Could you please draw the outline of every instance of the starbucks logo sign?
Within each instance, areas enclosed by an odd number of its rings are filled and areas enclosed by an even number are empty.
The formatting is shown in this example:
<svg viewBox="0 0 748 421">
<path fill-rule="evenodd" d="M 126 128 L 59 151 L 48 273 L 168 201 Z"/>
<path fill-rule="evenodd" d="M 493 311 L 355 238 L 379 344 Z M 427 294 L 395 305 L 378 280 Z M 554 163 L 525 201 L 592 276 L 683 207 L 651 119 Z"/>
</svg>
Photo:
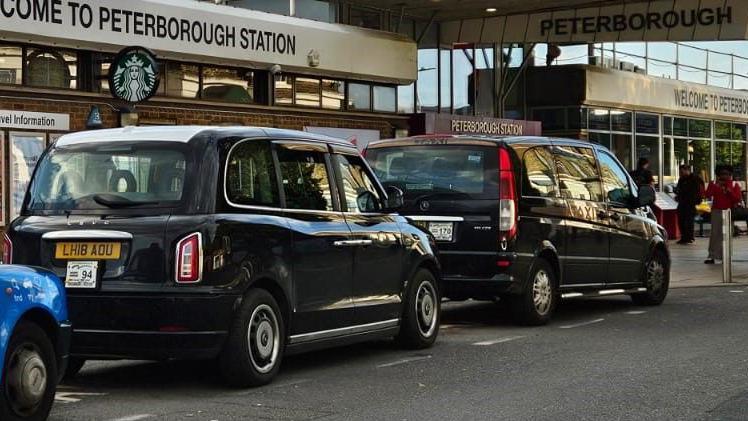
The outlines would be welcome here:
<svg viewBox="0 0 748 421">
<path fill-rule="evenodd" d="M 123 50 L 116 56 L 111 65 L 109 72 L 109 85 L 112 96 L 133 103 L 145 101 L 154 95 L 158 89 L 160 78 L 158 64 L 154 55 L 145 48 L 137 47 L 131 47 Z"/>
</svg>

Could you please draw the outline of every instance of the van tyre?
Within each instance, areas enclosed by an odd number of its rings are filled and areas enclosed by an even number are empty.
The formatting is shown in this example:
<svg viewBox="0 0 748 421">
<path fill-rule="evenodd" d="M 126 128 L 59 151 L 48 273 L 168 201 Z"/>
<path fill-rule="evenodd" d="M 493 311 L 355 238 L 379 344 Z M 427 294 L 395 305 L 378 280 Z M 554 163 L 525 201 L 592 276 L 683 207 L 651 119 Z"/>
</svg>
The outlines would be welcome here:
<svg viewBox="0 0 748 421">
<path fill-rule="evenodd" d="M 402 347 L 410 349 L 424 349 L 432 346 L 438 336 L 441 314 L 440 297 L 435 276 L 431 271 L 424 269 L 419 269 L 409 283 L 401 322 L 400 330 L 396 340 Z"/>
<path fill-rule="evenodd" d="M 555 272 L 550 264 L 544 259 L 540 258 L 535 261 L 526 287 L 520 295 L 511 296 L 509 300 L 509 308 L 513 318 L 518 324 L 533 326 L 543 325 L 549 322 L 560 298 L 557 291 L 557 281 Z"/>
<path fill-rule="evenodd" d="M 647 290 L 646 292 L 633 294 L 631 296 L 632 300 L 636 305 L 645 306 L 651 306 L 660 305 L 665 299 L 667 295 L 669 287 L 669 263 L 667 257 L 663 251 L 656 250 L 649 259 L 644 269 L 644 286 Z"/>
<path fill-rule="evenodd" d="M 51 342 L 44 330 L 34 323 L 20 320 L 9 342 L 5 358 L 3 376 L 0 393 L 0 419 L 4 421 L 36 421 L 46 420 L 53 403 L 58 377 L 55 352 Z"/>
<path fill-rule="evenodd" d="M 219 369 L 224 380 L 230 385 L 236 387 L 251 387 L 269 384 L 277 374 L 282 360 L 286 339 L 284 322 L 282 314 L 276 301 L 270 293 L 261 289 L 252 289 L 247 293 L 230 329 L 229 335 L 222 351 L 218 358 Z"/>
<path fill-rule="evenodd" d="M 62 380 L 65 381 L 70 380 L 76 377 L 84 365 L 86 361 L 85 359 L 76 357 L 69 357 L 63 376 Z"/>
</svg>

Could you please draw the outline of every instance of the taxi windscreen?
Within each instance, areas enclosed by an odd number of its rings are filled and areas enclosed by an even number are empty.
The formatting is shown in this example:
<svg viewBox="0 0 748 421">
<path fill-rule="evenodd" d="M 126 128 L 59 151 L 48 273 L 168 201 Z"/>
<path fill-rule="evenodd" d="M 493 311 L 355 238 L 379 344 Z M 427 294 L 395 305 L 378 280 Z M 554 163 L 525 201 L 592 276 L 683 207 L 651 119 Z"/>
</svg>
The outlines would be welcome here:
<svg viewBox="0 0 748 421">
<path fill-rule="evenodd" d="M 107 209 L 145 207 L 173 207 L 181 201 L 187 164 L 184 153 L 175 147 L 163 142 L 156 146 L 152 142 L 134 143 L 126 145 L 116 145 L 108 144 L 53 148 L 41 161 L 29 188 L 29 200 L 26 210 L 56 210 Z"/>
</svg>

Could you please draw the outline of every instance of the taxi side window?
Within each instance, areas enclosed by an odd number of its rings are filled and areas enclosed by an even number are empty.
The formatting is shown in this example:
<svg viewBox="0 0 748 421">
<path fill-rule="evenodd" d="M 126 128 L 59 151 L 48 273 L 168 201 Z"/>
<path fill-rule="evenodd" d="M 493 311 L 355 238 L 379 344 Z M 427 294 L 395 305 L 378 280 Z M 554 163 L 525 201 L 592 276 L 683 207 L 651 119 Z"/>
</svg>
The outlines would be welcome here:
<svg viewBox="0 0 748 421">
<path fill-rule="evenodd" d="M 556 146 L 553 150 L 554 157 L 556 164 L 560 194 L 562 198 L 600 202 L 604 201 L 602 191 L 600 180 L 600 175 L 597 166 L 593 150 L 591 148 L 567 146 Z"/>
<path fill-rule="evenodd" d="M 625 171 L 608 152 L 600 151 L 599 156 L 600 166 L 605 196 L 609 202 L 620 205 L 625 206 L 631 202 L 633 196 L 629 181 Z"/>
<path fill-rule="evenodd" d="M 278 145 L 277 152 L 285 198 L 285 207 L 289 209 L 329 211 L 334 211 L 330 181 L 325 158 L 325 153 L 317 151 L 301 149 L 293 149 L 284 145 Z"/>
<path fill-rule="evenodd" d="M 231 152 L 227 162 L 226 179 L 226 191 L 228 200 L 234 204 L 262 206 L 279 206 L 279 197 L 270 143 L 266 141 L 254 140 L 247 140 L 236 145 Z"/>
<path fill-rule="evenodd" d="M 552 153 L 548 147 L 542 146 L 529 148 L 524 154 L 523 159 L 523 184 L 522 195 L 526 197 L 558 197 L 558 189 Z"/>
<path fill-rule="evenodd" d="M 344 199 L 348 212 L 357 213 L 365 213 L 382 211 L 382 200 L 376 188 L 376 184 L 370 175 L 362 159 L 356 156 L 344 155 L 336 155 L 335 160 L 338 166 L 342 180 Z"/>
</svg>

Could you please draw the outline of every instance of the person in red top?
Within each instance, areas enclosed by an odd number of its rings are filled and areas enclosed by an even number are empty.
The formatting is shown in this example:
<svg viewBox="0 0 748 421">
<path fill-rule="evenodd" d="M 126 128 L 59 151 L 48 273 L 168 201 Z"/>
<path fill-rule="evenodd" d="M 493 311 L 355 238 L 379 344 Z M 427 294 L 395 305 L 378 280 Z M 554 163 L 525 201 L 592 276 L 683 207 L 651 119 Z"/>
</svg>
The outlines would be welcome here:
<svg viewBox="0 0 748 421">
<path fill-rule="evenodd" d="M 735 208 L 742 200 L 742 193 L 739 185 L 733 181 L 731 169 L 724 167 L 718 170 L 718 174 L 717 180 L 709 183 L 704 196 L 712 199 L 711 214 L 711 232 L 708 251 L 708 259 L 703 263 L 710 264 L 714 264 L 716 259 L 723 259 L 722 240 L 722 228 L 723 220 L 721 211 Z M 730 227 L 730 232 L 732 231 L 732 227 Z"/>
</svg>

